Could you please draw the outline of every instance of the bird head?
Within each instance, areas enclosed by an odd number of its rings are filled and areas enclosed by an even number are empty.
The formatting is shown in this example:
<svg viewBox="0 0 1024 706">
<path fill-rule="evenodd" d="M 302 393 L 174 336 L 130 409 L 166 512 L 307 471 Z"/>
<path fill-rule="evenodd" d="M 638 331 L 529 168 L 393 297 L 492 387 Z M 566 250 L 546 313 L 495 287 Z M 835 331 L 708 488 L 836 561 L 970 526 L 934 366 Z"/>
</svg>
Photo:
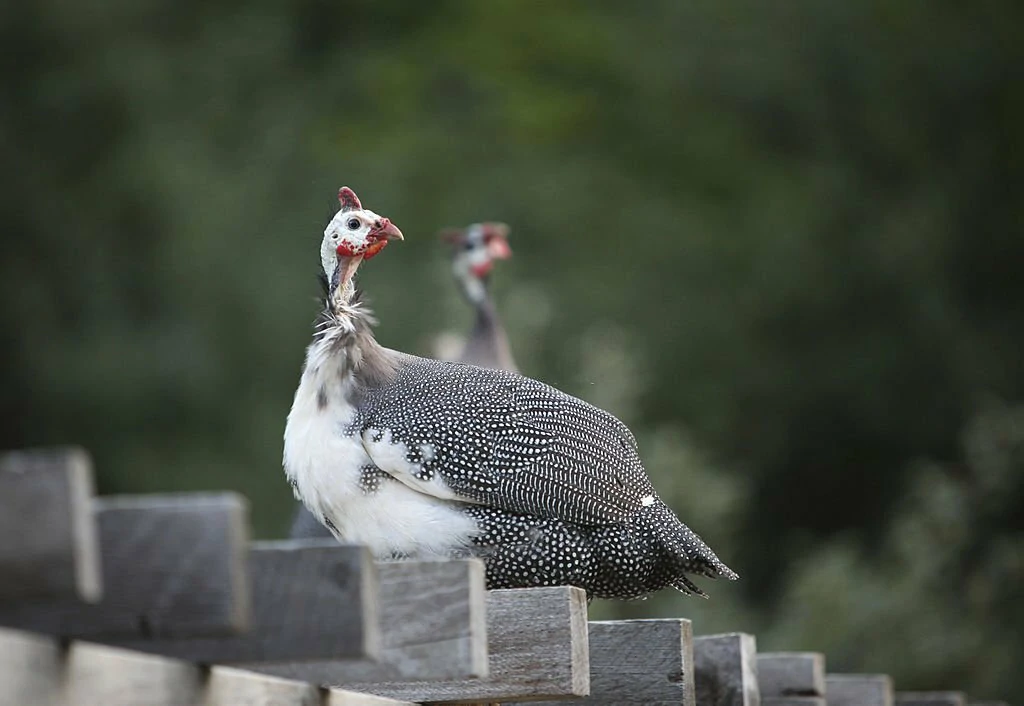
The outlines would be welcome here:
<svg viewBox="0 0 1024 706">
<path fill-rule="evenodd" d="M 485 222 L 473 224 L 464 229 L 449 229 L 441 232 L 441 238 L 452 246 L 452 263 L 453 273 L 470 299 L 477 302 L 484 296 L 486 281 L 495 261 L 509 258 L 512 253 L 507 241 L 509 228 L 505 223 Z"/>
<path fill-rule="evenodd" d="M 330 298 L 346 293 L 351 294 L 354 274 L 363 260 L 369 260 L 377 254 L 392 240 L 403 240 L 403 234 L 390 220 L 362 207 L 358 197 L 350 187 L 342 187 L 338 194 L 340 209 L 325 228 L 321 249 L 322 265 L 329 284 Z"/>
</svg>

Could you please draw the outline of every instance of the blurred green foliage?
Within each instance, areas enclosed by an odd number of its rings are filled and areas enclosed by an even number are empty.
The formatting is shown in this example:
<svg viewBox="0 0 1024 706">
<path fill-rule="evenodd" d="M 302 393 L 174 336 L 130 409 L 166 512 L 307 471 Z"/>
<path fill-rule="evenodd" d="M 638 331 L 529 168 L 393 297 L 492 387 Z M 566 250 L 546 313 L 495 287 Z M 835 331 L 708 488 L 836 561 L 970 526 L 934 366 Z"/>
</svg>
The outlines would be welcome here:
<svg viewBox="0 0 1024 706">
<path fill-rule="evenodd" d="M 45 0 L 0 8 L 0 155 L 6 179 L 0 198 L 5 254 L 0 265 L 0 446 L 75 443 L 93 452 L 103 493 L 232 487 L 248 495 L 260 536 L 282 534 L 292 505 L 280 468 L 281 433 L 315 310 L 317 249 L 338 185 L 351 184 L 369 207 L 394 219 L 409 239 L 363 269 L 361 278 L 382 320 L 378 337 L 387 345 L 428 354 L 439 331 L 465 329 L 469 321 L 432 234 L 439 227 L 495 218 L 511 223 L 516 259 L 498 274 L 496 292 L 522 370 L 610 409 L 634 427 L 657 487 L 743 577 L 739 585 L 712 585 L 708 604 L 665 593 L 645 602 L 595 605 L 597 615 L 689 615 L 699 631 L 749 629 L 773 649 L 826 649 L 833 669 L 890 671 L 900 687 L 966 688 L 979 697 L 1006 697 L 1023 689 L 1024 621 L 1018 594 L 1024 574 L 1021 402 L 1024 398 L 1024 90 L 1024 6 L 1011 2 L 946 3 L 690 2 L 400 2 L 103 0 L 97 4 Z"/>
</svg>

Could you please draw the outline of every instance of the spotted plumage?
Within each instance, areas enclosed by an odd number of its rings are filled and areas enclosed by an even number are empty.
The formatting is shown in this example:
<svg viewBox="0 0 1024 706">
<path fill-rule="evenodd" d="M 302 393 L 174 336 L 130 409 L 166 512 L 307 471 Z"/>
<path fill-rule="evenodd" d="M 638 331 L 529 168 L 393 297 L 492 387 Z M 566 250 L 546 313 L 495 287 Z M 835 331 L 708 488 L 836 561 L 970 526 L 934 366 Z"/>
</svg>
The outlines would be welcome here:
<svg viewBox="0 0 1024 706">
<path fill-rule="evenodd" d="M 335 262 L 323 255 L 329 293 L 286 426 L 284 465 L 297 497 L 339 540 L 367 544 L 381 558 L 428 556 L 479 556 L 485 560 L 488 584 L 492 588 L 572 584 L 584 588 L 592 597 L 635 598 L 668 586 L 690 593 L 702 593 L 685 575 L 735 578 L 735 574 L 658 498 L 639 458 L 636 441 L 625 425 L 609 413 L 547 385 L 512 372 L 420 358 L 381 347 L 372 336 L 372 317 L 356 299 L 350 282 L 357 266 L 343 253 L 358 252 L 364 242 L 347 243 Z M 338 231 L 329 226 L 324 240 L 339 241 Z"/>
</svg>

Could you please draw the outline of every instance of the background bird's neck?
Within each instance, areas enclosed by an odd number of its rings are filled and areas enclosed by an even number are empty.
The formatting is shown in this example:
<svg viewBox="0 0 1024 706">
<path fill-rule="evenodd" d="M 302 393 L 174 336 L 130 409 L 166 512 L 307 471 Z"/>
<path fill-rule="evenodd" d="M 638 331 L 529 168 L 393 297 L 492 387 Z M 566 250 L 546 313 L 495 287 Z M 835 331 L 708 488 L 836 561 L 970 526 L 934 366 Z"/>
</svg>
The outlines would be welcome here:
<svg viewBox="0 0 1024 706">
<path fill-rule="evenodd" d="M 517 370 L 503 325 L 490 298 L 486 297 L 484 301 L 475 306 L 475 322 L 462 354 L 462 360 L 486 367 L 516 371 Z"/>
<path fill-rule="evenodd" d="M 489 291 L 486 281 L 480 278 L 473 276 L 460 277 L 460 282 L 463 293 L 466 298 L 473 306 L 478 308 L 482 305 L 489 304 L 490 300 Z"/>
</svg>

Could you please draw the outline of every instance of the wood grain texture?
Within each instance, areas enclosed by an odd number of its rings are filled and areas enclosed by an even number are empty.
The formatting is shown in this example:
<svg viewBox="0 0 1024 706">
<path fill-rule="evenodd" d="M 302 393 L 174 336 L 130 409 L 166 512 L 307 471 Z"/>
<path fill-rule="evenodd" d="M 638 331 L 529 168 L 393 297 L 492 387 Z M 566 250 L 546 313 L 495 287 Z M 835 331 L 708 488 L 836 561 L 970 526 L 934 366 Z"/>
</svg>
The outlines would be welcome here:
<svg viewBox="0 0 1024 706">
<path fill-rule="evenodd" d="M 102 587 L 98 535 L 92 510 L 93 478 L 90 458 L 82 449 L 71 447 L 10 452 L 0 455 L 0 601 L 79 600 L 92 603 L 100 598 Z"/>
<path fill-rule="evenodd" d="M 410 703 L 367 694 L 335 689 L 328 690 L 306 683 L 225 667 L 215 667 L 210 670 L 210 676 L 204 698 L 197 706 L 415 706 Z"/>
<path fill-rule="evenodd" d="M 695 706 L 695 694 L 691 621 L 682 619 L 648 620 L 595 621 L 589 623 L 590 695 L 571 702 L 585 705 L 644 704 L 655 706 Z M 543 703 L 553 706 L 566 701 L 551 701 Z"/>
<path fill-rule="evenodd" d="M 810 652 L 777 652 L 757 654 L 758 683 L 763 702 L 766 697 L 807 696 L 825 696 L 825 658 L 823 654 Z"/>
<path fill-rule="evenodd" d="M 960 691 L 936 691 L 920 692 L 896 691 L 894 697 L 895 706 L 966 706 L 967 700 L 965 693 Z"/>
<path fill-rule="evenodd" d="M 415 702 L 468 703 L 548 699 L 566 696 L 583 696 L 589 693 L 589 663 L 585 591 L 572 587 L 539 588 L 489 591 L 487 598 L 487 626 L 490 669 L 487 678 L 438 681 L 365 682 L 334 685 L 347 689 Z"/>
<path fill-rule="evenodd" d="M 205 668 L 181 661 L 85 642 L 74 642 L 65 649 L 56 638 L 0 628 L 0 706 L 241 706 L 412 706 L 406 702 L 340 690 L 331 692 L 312 685 L 225 667 Z"/>
<path fill-rule="evenodd" d="M 148 640 L 142 639 L 118 640 L 117 644 L 134 649 L 205 663 L 251 663 L 268 661 L 320 659 L 375 659 L 380 651 L 378 592 L 375 567 L 367 548 L 359 546 L 345 546 L 334 542 L 286 540 L 253 543 L 249 551 L 250 591 L 252 609 L 250 626 L 246 632 L 230 636 Z"/>
<path fill-rule="evenodd" d="M 730 633 L 719 635 L 694 637 L 694 661 L 697 703 L 703 706 L 761 706 L 757 678 L 756 643 L 754 636 L 743 633 Z"/>
<path fill-rule="evenodd" d="M 235 706 L 241 704 L 248 706 L 321 706 L 323 699 L 322 690 L 313 685 L 226 667 L 213 667 L 209 672 L 209 676 L 202 699 L 197 706 Z"/>
<path fill-rule="evenodd" d="M 417 679 L 431 680 L 487 676 L 486 592 L 483 563 L 475 560 L 381 562 L 377 564 L 379 608 L 382 647 L 379 662 L 340 660 L 307 661 L 300 664 L 250 665 L 250 669 L 322 683 L 374 682 Z M 332 538 L 325 546 L 338 546 Z"/>
<path fill-rule="evenodd" d="M 827 702 L 825 698 L 820 696 L 798 696 L 776 697 L 768 697 L 762 696 L 761 701 L 762 706 L 827 706 Z"/>
<path fill-rule="evenodd" d="M 70 645 L 62 689 L 62 704 L 68 706 L 193 706 L 202 701 L 206 677 L 205 670 L 193 664 L 85 642 L 75 642 Z"/>
<path fill-rule="evenodd" d="M 44 706 L 397 706 L 403 706 L 403 702 L 350 692 L 330 693 L 312 685 L 225 667 L 205 668 L 183 661 L 88 643 L 75 642 L 71 646 L 62 691 L 62 701 Z"/>
<path fill-rule="evenodd" d="M 340 689 L 325 689 L 325 697 L 322 706 L 416 706 L 411 702 L 403 701 Z"/>
<path fill-rule="evenodd" d="M 0 606 L 0 625 L 59 635 L 100 639 L 107 635 L 158 637 L 231 633 L 245 627 L 249 615 L 248 584 L 244 567 L 248 535 L 246 500 L 233 493 L 196 493 L 188 494 L 107 497 L 95 499 L 95 512 L 99 531 L 104 599 L 96 604 L 69 602 Z"/>
<path fill-rule="evenodd" d="M 0 706 L 57 706 L 60 698 L 61 679 L 64 666 L 64 650 L 56 639 L 24 632 L 0 628 Z"/>
<path fill-rule="evenodd" d="M 887 675 L 879 674 L 826 674 L 826 698 L 829 706 L 893 706 L 893 686 L 891 678 Z"/>
</svg>

